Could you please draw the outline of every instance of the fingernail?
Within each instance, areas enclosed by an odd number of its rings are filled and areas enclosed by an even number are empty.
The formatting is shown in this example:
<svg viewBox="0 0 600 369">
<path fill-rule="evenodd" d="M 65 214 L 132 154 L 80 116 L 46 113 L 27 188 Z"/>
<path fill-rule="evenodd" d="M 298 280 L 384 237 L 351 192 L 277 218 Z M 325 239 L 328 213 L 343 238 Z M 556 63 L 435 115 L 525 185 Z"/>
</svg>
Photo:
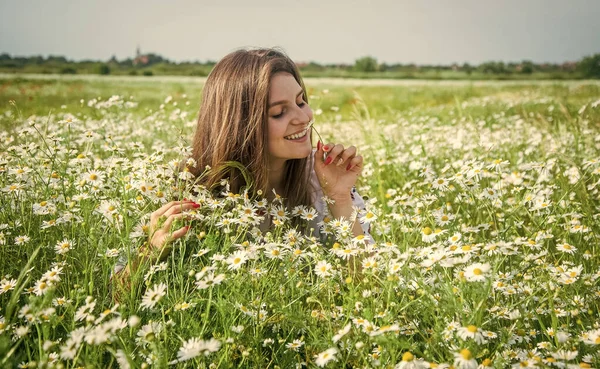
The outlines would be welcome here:
<svg viewBox="0 0 600 369">
<path fill-rule="evenodd" d="M 327 157 L 327 158 L 324 164 L 327 165 L 331 163 L 332 159 L 332 157 Z"/>
<path fill-rule="evenodd" d="M 324 148 L 323 149 L 324 151 L 328 151 L 329 149 L 330 148 L 326 145 L 322 147 Z"/>
<path fill-rule="evenodd" d="M 350 164 L 352 163 L 348 164 L 348 165 L 346 169 L 348 172 L 350 170 L 352 165 Z"/>
<path fill-rule="evenodd" d="M 184 198 L 183 201 L 188 201 L 188 199 L 186 198 Z"/>
<path fill-rule="evenodd" d="M 317 150 L 321 150 L 321 148 L 322 144 L 320 140 L 319 140 L 317 144 Z"/>
<path fill-rule="evenodd" d="M 194 208 L 198 208 L 202 205 L 195 203 L 193 203 L 192 207 Z"/>
</svg>

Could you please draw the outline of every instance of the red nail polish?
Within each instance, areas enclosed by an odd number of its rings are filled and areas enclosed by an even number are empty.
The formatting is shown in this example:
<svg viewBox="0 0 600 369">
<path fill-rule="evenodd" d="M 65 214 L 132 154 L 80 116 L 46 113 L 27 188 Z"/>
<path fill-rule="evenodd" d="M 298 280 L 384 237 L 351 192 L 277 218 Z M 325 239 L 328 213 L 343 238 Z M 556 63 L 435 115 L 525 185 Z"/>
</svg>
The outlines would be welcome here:
<svg viewBox="0 0 600 369">
<path fill-rule="evenodd" d="M 348 164 L 348 165 L 346 169 L 348 172 L 350 170 L 352 165 L 350 164 L 352 163 Z"/>
<path fill-rule="evenodd" d="M 202 205 L 195 203 L 191 206 L 193 206 L 193 208 L 198 208 Z"/>
<path fill-rule="evenodd" d="M 327 165 L 331 163 L 332 161 L 332 157 L 327 157 L 327 158 L 324 164 Z"/>
<path fill-rule="evenodd" d="M 186 198 L 184 198 L 183 201 L 188 201 L 188 199 Z"/>
<path fill-rule="evenodd" d="M 317 150 L 321 150 L 321 146 L 322 146 L 320 139 L 317 144 Z"/>
<path fill-rule="evenodd" d="M 326 151 L 330 148 L 326 145 L 324 147 L 323 145 L 323 150 Z"/>
</svg>

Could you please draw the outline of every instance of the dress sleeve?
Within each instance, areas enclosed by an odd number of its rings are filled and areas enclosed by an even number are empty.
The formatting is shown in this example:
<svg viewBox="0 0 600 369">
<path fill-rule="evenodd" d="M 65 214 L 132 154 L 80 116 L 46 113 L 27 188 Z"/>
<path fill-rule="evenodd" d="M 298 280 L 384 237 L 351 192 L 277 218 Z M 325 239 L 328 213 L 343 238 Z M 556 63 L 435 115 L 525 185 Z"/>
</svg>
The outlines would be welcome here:
<svg viewBox="0 0 600 369">
<path fill-rule="evenodd" d="M 363 213 L 366 212 L 366 208 L 364 200 L 360 194 L 359 194 L 354 186 L 351 191 L 351 197 L 353 204 L 353 206 L 359 210 L 359 213 Z M 360 223 L 367 241 L 370 244 L 374 243 L 373 239 L 370 232 L 370 228 L 371 228 L 369 223 Z"/>
</svg>

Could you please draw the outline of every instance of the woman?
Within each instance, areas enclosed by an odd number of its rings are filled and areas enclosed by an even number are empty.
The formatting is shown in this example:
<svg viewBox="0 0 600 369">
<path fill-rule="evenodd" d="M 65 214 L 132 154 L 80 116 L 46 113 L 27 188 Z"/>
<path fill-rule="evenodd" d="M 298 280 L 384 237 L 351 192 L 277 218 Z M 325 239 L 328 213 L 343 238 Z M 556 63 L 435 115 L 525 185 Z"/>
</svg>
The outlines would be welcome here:
<svg viewBox="0 0 600 369">
<path fill-rule="evenodd" d="M 328 211 L 332 217 L 351 219 L 356 207 L 363 207 L 362 198 L 355 193 L 354 186 L 362 170 L 363 160 L 354 146 L 345 147 L 340 144 L 318 142 L 314 151 L 311 138 L 313 113 L 307 102 L 306 90 L 296 66 L 292 60 L 281 52 L 273 49 L 238 50 L 224 57 L 214 68 L 210 74 L 203 89 L 203 97 L 193 144 L 192 162 L 196 165 L 186 168 L 208 188 L 218 185 L 222 179 L 228 179 L 231 191 L 237 193 L 247 184 L 239 173 L 217 170 L 205 172 L 205 168 L 222 168 L 226 162 L 238 162 L 246 168 L 252 177 L 252 191 L 274 197 L 275 193 L 283 198 L 284 204 L 290 209 L 298 205 L 312 206 L 320 213 L 315 222 L 323 219 L 323 214 Z M 166 256 L 169 243 L 184 236 L 190 227 L 170 230 L 174 221 L 185 216 L 184 211 L 198 207 L 193 201 L 171 201 L 151 214 L 149 242 L 142 248 L 142 258 L 151 263 Z M 355 220 L 352 230 L 355 236 L 364 235 L 367 231 Z M 264 231 L 269 228 L 270 222 L 267 216 L 261 227 Z M 135 269 L 141 260 L 137 260 L 129 265 Z M 129 268 L 122 274 L 129 275 Z M 325 203 L 324 196 L 330 200 Z"/>
</svg>

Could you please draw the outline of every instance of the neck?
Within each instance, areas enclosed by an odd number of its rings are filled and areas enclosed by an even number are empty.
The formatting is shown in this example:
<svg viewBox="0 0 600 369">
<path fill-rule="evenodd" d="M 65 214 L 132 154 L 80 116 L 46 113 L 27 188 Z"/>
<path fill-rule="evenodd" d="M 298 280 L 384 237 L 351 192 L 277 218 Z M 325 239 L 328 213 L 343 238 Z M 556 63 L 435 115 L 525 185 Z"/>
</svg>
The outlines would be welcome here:
<svg viewBox="0 0 600 369">
<path fill-rule="evenodd" d="M 285 161 L 280 161 L 282 162 L 276 161 L 278 162 L 273 163 L 269 166 L 268 173 L 268 190 L 267 197 L 273 197 L 272 189 L 274 189 L 279 195 L 283 195 L 284 183 L 284 179 Z"/>
</svg>

